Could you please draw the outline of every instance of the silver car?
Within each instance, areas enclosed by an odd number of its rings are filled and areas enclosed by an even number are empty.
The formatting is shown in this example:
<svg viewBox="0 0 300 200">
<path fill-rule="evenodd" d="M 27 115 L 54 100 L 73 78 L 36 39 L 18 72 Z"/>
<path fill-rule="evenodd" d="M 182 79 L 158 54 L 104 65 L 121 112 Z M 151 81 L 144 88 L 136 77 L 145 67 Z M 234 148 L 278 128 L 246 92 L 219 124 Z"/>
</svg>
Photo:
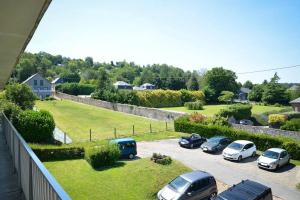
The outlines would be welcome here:
<svg viewBox="0 0 300 200">
<path fill-rule="evenodd" d="M 279 148 L 271 148 L 266 151 L 257 159 L 258 167 L 272 170 L 276 170 L 280 167 L 285 165 L 289 163 L 290 159 L 290 157 L 287 151 L 283 149 Z"/>
<path fill-rule="evenodd" d="M 177 177 L 162 189 L 158 192 L 157 197 L 158 200 L 195 200 L 210 199 L 212 200 L 216 198 L 217 194 L 217 189 L 216 182 L 213 176 L 207 172 L 201 171 L 194 171 L 189 173 L 183 174 Z"/>
</svg>

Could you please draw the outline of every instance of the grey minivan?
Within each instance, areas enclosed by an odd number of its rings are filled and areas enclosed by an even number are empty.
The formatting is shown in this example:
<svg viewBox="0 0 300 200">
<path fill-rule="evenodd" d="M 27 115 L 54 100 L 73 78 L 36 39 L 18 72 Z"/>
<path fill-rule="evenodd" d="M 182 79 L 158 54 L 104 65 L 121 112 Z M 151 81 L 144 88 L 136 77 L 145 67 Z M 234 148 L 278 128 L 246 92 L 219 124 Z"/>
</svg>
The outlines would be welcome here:
<svg viewBox="0 0 300 200">
<path fill-rule="evenodd" d="M 217 194 L 217 187 L 215 179 L 212 175 L 206 172 L 197 170 L 195 171 L 183 174 L 177 177 L 162 189 L 158 192 L 157 197 L 158 200 L 202 200 L 207 199 L 212 200 L 216 198 Z"/>
</svg>

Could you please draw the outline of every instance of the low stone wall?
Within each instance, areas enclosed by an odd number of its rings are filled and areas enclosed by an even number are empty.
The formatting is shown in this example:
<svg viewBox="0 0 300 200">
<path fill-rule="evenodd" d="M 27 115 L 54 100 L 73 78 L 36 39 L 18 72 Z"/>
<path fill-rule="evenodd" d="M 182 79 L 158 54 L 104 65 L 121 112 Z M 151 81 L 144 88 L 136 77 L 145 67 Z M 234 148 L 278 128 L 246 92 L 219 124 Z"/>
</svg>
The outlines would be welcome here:
<svg viewBox="0 0 300 200">
<path fill-rule="evenodd" d="M 171 121 L 179 117 L 186 115 L 186 113 L 182 112 L 168 111 L 155 108 L 142 107 L 133 105 L 125 104 L 115 103 L 89 98 L 80 97 L 72 95 L 69 95 L 64 93 L 56 92 L 55 95 L 57 98 L 66 99 L 86 104 L 104 108 L 112 110 L 126 113 L 145 117 L 154 119 L 167 121 Z"/>
<path fill-rule="evenodd" d="M 290 131 L 285 130 L 277 129 L 261 126 L 253 126 L 237 124 L 232 124 L 233 128 L 239 129 L 242 130 L 253 133 L 263 133 L 275 136 L 283 136 L 292 138 L 298 140 L 300 140 L 300 132 Z"/>
</svg>

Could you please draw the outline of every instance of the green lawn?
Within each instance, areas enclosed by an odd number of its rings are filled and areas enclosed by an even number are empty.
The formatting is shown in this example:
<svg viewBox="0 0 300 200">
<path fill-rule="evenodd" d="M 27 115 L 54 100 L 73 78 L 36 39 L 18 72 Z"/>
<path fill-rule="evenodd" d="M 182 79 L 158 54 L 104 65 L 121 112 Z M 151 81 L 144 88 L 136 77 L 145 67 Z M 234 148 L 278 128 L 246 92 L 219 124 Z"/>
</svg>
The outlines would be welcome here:
<svg viewBox="0 0 300 200">
<path fill-rule="evenodd" d="M 171 165 L 164 166 L 154 163 L 149 159 L 142 159 L 138 160 L 121 162 L 118 166 L 100 171 L 95 170 L 84 160 L 75 160 L 52 162 L 44 162 L 45 165 L 70 196 L 73 200 L 98 199 L 115 199 L 126 200 L 135 199 L 139 200 L 144 199 L 154 199 L 157 192 L 167 183 L 175 177 L 185 172 L 190 171 L 191 170 L 177 161 L 173 161 Z"/>
<path fill-rule="evenodd" d="M 92 128 L 92 139 L 94 140 L 105 139 L 114 137 L 114 128 L 116 128 L 118 137 L 123 136 L 132 136 L 133 128 L 134 124 L 135 134 L 137 135 L 143 133 L 150 133 L 150 122 L 151 124 L 153 132 L 162 131 L 166 129 L 165 122 L 127 114 L 121 112 L 117 112 L 106 109 L 74 102 L 67 100 L 62 101 L 37 101 L 36 105 L 38 109 L 42 109 L 50 111 L 53 115 L 55 120 L 56 125 L 70 136 L 73 140 L 73 142 L 83 142 L 89 140 L 89 129 Z M 173 123 L 168 123 L 168 129 L 173 130 Z"/>
<path fill-rule="evenodd" d="M 225 108 L 229 105 L 205 105 L 203 110 L 189 110 L 185 107 L 177 107 L 163 108 L 161 109 L 168 110 L 178 111 L 190 113 L 197 112 L 201 113 L 208 116 L 212 116 L 219 112 L 220 109 Z M 287 107 L 281 107 L 269 106 L 253 105 L 252 112 L 252 114 L 257 115 L 259 115 L 263 113 L 272 111 L 277 112 L 279 112 L 284 109 L 289 108 Z"/>
</svg>

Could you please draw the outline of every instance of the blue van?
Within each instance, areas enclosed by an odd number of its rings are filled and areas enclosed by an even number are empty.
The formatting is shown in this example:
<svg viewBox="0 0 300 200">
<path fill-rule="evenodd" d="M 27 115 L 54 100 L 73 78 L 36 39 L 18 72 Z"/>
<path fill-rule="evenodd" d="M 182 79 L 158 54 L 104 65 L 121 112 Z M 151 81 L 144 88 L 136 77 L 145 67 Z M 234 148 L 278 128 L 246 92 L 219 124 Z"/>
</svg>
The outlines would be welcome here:
<svg viewBox="0 0 300 200">
<path fill-rule="evenodd" d="M 120 139 L 115 139 L 110 142 L 118 144 L 121 154 L 121 158 L 127 158 L 132 159 L 137 155 L 137 151 L 136 142 L 134 139 L 130 138 L 118 138 Z"/>
</svg>

